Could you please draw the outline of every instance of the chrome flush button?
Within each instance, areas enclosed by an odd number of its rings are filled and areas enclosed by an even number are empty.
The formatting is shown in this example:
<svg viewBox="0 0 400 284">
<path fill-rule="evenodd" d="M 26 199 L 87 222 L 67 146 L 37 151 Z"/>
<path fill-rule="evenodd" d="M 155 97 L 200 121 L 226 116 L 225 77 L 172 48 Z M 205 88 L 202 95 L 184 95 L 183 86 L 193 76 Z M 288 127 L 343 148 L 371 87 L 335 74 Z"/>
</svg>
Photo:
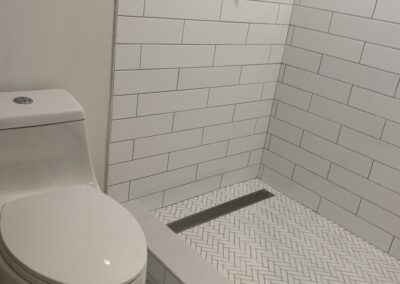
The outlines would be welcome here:
<svg viewBox="0 0 400 284">
<path fill-rule="evenodd" d="M 17 97 L 13 99 L 13 102 L 17 104 L 31 104 L 33 101 L 33 99 L 29 97 Z"/>
</svg>

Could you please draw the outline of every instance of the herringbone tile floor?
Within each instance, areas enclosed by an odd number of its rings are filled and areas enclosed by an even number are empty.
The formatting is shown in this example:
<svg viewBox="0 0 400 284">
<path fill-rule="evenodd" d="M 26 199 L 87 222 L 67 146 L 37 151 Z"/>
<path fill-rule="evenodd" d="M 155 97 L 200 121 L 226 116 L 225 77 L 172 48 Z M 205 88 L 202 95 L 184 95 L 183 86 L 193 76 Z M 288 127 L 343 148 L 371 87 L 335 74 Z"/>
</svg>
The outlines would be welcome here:
<svg viewBox="0 0 400 284">
<path fill-rule="evenodd" d="M 178 234 L 186 243 L 234 283 L 248 284 L 253 283 L 353 283 L 361 284 L 372 283 L 400 283 L 400 261 L 388 255 L 345 230 L 341 227 L 317 214 L 278 192 L 259 180 L 253 180 L 241 183 L 154 211 L 155 216 L 165 223 L 170 222 L 255 191 L 264 188 L 276 195 L 274 197 Z"/>
</svg>

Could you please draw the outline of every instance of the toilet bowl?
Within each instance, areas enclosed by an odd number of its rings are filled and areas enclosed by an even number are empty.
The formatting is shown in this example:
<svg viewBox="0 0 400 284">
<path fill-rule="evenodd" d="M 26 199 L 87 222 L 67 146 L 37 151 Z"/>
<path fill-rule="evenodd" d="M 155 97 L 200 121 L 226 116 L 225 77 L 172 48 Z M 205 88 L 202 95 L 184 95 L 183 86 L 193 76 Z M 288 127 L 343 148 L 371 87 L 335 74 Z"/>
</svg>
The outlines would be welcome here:
<svg viewBox="0 0 400 284">
<path fill-rule="evenodd" d="M 63 90 L 40 90 L 34 91 L 0 93 L 0 283 L 35 283 L 48 284 L 58 283 L 85 284 L 145 284 L 147 247 L 143 231 L 135 218 L 117 202 L 101 192 L 94 175 L 88 147 L 84 112 L 82 108 L 70 94 Z"/>
</svg>

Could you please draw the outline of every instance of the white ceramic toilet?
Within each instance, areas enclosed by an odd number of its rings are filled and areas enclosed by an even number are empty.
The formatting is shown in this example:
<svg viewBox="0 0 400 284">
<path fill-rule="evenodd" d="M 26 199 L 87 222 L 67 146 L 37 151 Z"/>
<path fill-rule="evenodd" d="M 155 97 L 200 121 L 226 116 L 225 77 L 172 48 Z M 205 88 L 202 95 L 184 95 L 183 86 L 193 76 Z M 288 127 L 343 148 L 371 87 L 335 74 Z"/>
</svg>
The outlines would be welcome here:
<svg viewBox="0 0 400 284">
<path fill-rule="evenodd" d="M 146 242 L 142 229 L 134 217 L 118 203 L 101 192 L 94 175 L 88 147 L 84 111 L 74 98 L 65 90 L 45 90 L 37 91 L 0 93 L 0 259 L 0 283 L 26 283 L 117 284 L 128 283 L 141 284 L 145 283 L 147 252 Z"/>
</svg>

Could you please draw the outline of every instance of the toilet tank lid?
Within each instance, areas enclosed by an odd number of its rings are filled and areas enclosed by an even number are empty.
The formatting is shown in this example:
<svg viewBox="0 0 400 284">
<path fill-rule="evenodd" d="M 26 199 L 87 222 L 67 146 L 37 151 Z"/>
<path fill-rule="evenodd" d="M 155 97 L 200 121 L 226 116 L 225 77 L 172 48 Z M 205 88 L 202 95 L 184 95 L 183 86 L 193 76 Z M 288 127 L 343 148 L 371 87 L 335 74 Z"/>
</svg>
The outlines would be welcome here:
<svg viewBox="0 0 400 284">
<path fill-rule="evenodd" d="M 49 90 L 40 90 L 9 92 L 0 92 L 0 130 L 25 127 L 36 126 L 81 120 L 85 119 L 85 114 L 82 107 L 68 91 L 60 89 L 51 89 Z"/>
</svg>

